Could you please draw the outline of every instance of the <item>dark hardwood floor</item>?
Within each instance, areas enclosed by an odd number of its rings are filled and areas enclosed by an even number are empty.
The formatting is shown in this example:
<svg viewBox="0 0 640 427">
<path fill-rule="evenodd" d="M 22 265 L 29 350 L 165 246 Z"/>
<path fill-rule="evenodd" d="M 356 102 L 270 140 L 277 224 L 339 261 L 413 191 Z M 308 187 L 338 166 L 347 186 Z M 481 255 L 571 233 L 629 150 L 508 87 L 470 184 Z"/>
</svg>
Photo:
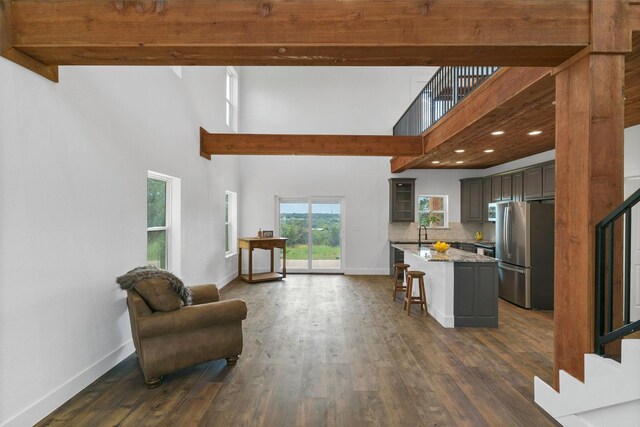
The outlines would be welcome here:
<svg viewBox="0 0 640 427">
<path fill-rule="evenodd" d="M 155 389 L 146 389 L 134 353 L 42 421 L 40 426 L 110 426 L 175 425 L 230 426 L 253 425 L 284 426 L 359 426 L 363 425 L 450 426 L 533 426 L 554 425 L 554 421 L 533 402 L 533 378 L 535 374 L 550 384 L 552 380 L 553 323 L 551 312 L 524 310 L 500 300 L 500 323 L 498 329 L 443 328 L 431 317 L 420 316 L 417 306 L 409 318 L 402 310 L 401 295 L 392 303 L 392 280 L 381 276 L 289 275 L 285 281 L 250 285 L 236 280 L 222 290 L 223 299 L 243 298 L 249 306 L 248 318 L 244 323 L 244 350 L 236 367 L 227 367 L 224 360 L 203 364 L 165 377 L 163 384 Z"/>
</svg>

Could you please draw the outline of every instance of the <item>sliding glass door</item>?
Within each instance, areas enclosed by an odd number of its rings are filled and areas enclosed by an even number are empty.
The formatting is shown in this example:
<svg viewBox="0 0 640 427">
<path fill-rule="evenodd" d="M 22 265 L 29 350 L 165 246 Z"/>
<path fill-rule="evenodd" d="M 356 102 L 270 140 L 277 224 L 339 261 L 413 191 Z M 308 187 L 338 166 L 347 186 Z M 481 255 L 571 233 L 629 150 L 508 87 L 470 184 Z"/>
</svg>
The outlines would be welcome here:
<svg viewBox="0 0 640 427">
<path fill-rule="evenodd" d="M 295 198 L 278 198 L 279 236 L 287 238 L 287 271 L 294 272 L 341 272 L 343 268 L 343 198 L 323 198 L 317 197 Z"/>
</svg>

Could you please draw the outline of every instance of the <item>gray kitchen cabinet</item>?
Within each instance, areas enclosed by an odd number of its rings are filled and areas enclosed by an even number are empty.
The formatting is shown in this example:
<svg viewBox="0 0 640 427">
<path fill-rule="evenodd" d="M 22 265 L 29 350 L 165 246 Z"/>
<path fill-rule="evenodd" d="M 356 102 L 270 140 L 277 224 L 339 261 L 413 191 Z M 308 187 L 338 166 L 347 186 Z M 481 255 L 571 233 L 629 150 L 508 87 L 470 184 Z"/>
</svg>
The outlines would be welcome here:
<svg viewBox="0 0 640 427">
<path fill-rule="evenodd" d="M 455 263 L 454 268 L 454 326 L 459 327 L 471 326 L 480 327 L 498 327 L 498 272 L 497 263 Z"/>
<path fill-rule="evenodd" d="M 502 177 L 500 176 L 493 176 L 492 179 L 492 201 L 494 202 L 498 202 L 502 200 Z"/>
<path fill-rule="evenodd" d="M 459 249 L 465 251 L 475 253 L 477 253 L 477 249 L 475 245 L 473 244 L 463 243 L 459 243 Z"/>
<path fill-rule="evenodd" d="M 483 222 L 489 222 L 488 211 L 488 204 L 492 202 L 492 188 L 491 183 L 492 181 L 490 177 L 483 178 Z"/>
<path fill-rule="evenodd" d="M 483 178 L 473 178 L 471 179 L 461 179 L 461 222 L 465 223 L 470 222 L 483 222 Z"/>
<path fill-rule="evenodd" d="M 504 201 L 511 201 L 512 199 L 512 177 L 511 173 L 506 175 L 502 175 L 501 178 L 501 200 Z"/>
<path fill-rule="evenodd" d="M 523 175 L 523 192 L 524 200 L 531 200 L 538 199 L 542 198 L 543 191 L 542 180 L 542 166 L 536 166 L 524 170 Z"/>
<path fill-rule="evenodd" d="M 390 222 L 415 222 L 415 178 L 389 178 L 390 192 L 390 199 L 389 204 L 390 208 L 389 219 Z"/>
<path fill-rule="evenodd" d="M 390 242 L 390 275 L 391 279 L 395 277 L 395 270 L 394 265 L 397 263 L 404 263 L 404 251 L 393 247 Z M 404 272 L 400 270 L 398 276 L 399 280 L 404 281 Z"/>
<path fill-rule="evenodd" d="M 523 201 L 523 172 L 517 172 L 512 174 L 512 200 L 515 202 Z"/>
<path fill-rule="evenodd" d="M 549 163 L 542 166 L 542 198 L 551 198 L 555 197 L 555 163 Z"/>
</svg>

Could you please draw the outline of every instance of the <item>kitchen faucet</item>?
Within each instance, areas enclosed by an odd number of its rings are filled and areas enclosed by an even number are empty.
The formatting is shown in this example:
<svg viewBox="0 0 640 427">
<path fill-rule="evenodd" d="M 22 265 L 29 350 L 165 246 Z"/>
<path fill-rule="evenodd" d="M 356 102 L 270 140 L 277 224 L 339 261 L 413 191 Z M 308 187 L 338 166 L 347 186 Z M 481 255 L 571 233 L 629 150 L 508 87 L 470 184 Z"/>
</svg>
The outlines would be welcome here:
<svg viewBox="0 0 640 427">
<path fill-rule="evenodd" d="M 421 225 L 418 230 L 418 248 L 420 248 L 422 243 L 421 242 L 421 231 L 424 227 L 425 232 L 424 234 L 425 240 L 425 244 L 427 241 L 427 228 L 425 225 Z"/>
</svg>

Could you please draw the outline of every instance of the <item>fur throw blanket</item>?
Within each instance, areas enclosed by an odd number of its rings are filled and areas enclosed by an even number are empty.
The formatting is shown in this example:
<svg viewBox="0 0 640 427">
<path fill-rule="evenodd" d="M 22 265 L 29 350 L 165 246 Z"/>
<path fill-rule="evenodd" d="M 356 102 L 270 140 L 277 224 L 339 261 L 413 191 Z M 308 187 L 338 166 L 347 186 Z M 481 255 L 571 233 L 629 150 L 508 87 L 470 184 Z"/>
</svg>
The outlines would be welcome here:
<svg viewBox="0 0 640 427">
<path fill-rule="evenodd" d="M 192 295 L 191 291 L 178 277 L 167 271 L 148 265 L 150 266 L 137 267 L 121 276 L 117 277 L 116 281 L 123 290 L 130 290 L 138 282 L 146 279 L 155 278 L 162 278 L 167 280 L 170 284 L 173 290 L 183 301 L 187 306 L 192 304 Z"/>
</svg>

